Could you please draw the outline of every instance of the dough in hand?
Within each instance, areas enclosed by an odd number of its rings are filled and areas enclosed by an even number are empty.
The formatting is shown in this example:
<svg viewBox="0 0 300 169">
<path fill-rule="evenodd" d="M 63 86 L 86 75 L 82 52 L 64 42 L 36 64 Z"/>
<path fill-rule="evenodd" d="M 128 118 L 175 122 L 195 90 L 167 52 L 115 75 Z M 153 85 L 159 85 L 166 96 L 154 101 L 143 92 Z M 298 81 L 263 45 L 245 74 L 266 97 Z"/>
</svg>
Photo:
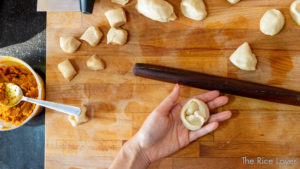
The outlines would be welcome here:
<svg viewBox="0 0 300 169">
<path fill-rule="evenodd" d="M 66 60 L 58 64 L 58 68 L 59 70 L 62 74 L 65 79 L 69 81 L 73 79 L 72 78 L 76 75 L 76 71 L 73 66 L 69 60 L 70 59 L 66 59 Z"/>
<path fill-rule="evenodd" d="M 105 12 L 105 15 L 108 20 L 111 27 L 118 27 L 124 25 L 126 22 L 126 16 L 124 10 L 122 8 L 118 8 L 116 9 L 112 9 Z"/>
<path fill-rule="evenodd" d="M 94 26 L 90 26 L 84 33 L 80 38 L 82 40 L 84 40 L 92 46 L 96 46 L 100 41 L 103 35 L 101 31 L 100 31 L 98 27 Z"/>
<path fill-rule="evenodd" d="M 73 37 L 60 37 L 60 46 L 63 51 L 67 53 L 74 53 L 79 47 L 81 43 L 80 41 Z"/>
<path fill-rule="evenodd" d="M 203 101 L 196 99 L 192 99 L 188 101 L 182 108 L 180 116 L 184 126 L 188 129 L 191 130 L 195 130 L 200 129 L 203 125 L 208 119 L 210 115 L 209 114 L 209 110 L 207 106 Z"/>
<path fill-rule="evenodd" d="M 92 56 L 88 59 L 86 63 L 87 63 L 87 67 L 92 70 L 101 70 L 105 68 L 105 64 L 104 63 L 100 58 L 95 55 Z"/>
<path fill-rule="evenodd" d="M 84 123 L 88 121 L 88 117 L 86 115 L 87 108 L 84 104 L 81 108 L 81 114 L 78 116 L 69 115 L 68 119 L 74 128 L 75 127 L 79 125 L 79 124 Z"/>
<path fill-rule="evenodd" d="M 290 13 L 294 21 L 299 25 L 300 25 L 300 0 L 296 0 L 291 4 L 290 9 Z"/>
<path fill-rule="evenodd" d="M 241 0 L 226 0 L 232 4 L 235 4 L 239 2 Z"/>
<path fill-rule="evenodd" d="M 244 42 L 241 46 L 238 47 L 234 53 L 230 56 L 230 60 L 234 65 L 243 70 L 249 71 L 251 70 L 255 70 L 256 68 L 257 60 L 255 55 L 253 54 L 249 45 L 248 42 Z"/>
<path fill-rule="evenodd" d="M 273 36 L 280 32 L 283 27 L 285 23 L 285 19 L 283 15 L 279 10 L 275 9 L 270 9 L 272 10 L 268 10 L 263 16 L 260 21 L 260 28 L 261 32 L 267 35 Z"/>
<path fill-rule="evenodd" d="M 181 7 L 181 11 L 183 15 L 191 19 L 196 20 L 203 20 L 207 15 L 206 8 L 204 3 L 203 0 L 182 0 L 180 5 Z"/>
<path fill-rule="evenodd" d="M 127 38 L 128 34 L 126 30 L 119 28 L 110 28 L 110 29 L 107 35 L 107 44 L 119 45 L 123 45 L 127 42 Z"/>
<path fill-rule="evenodd" d="M 111 2 L 116 3 L 122 5 L 126 5 L 129 1 L 130 0 L 111 0 Z"/>
<path fill-rule="evenodd" d="M 165 22 L 174 21 L 176 18 L 176 14 L 175 16 L 174 10 L 172 5 L 166 1 L 162 0 L 138 0 L 137 3 L 136 8 L 138 12 L 151 19 L 156 21 Z"/>
</svg>

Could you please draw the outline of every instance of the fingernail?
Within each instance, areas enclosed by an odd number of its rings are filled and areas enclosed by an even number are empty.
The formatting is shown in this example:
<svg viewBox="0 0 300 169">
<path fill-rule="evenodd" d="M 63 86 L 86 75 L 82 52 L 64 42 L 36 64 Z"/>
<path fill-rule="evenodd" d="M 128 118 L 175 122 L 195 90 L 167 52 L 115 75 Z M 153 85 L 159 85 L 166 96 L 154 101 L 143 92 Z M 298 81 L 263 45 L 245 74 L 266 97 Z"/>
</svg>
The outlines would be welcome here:
<svg viewBox="0 0 300 169">
<path fill-rule="evenodd" d="M 179 84 L 177 82 L 174 88 L 175 89 L 179 88 Z"/>
</svg>

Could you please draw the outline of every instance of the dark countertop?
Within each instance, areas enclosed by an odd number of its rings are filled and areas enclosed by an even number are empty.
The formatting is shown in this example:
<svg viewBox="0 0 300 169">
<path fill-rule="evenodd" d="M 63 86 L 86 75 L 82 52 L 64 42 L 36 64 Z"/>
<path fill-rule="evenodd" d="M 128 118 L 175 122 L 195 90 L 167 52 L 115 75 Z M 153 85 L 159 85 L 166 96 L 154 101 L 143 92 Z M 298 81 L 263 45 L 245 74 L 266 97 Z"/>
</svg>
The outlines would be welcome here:
<svg viewBox="0 0 300 169">
<path fill-rule="evenodd" d="M 36 12 L 36 0 L 4 0 L 0 2 L 0 55 L 5 56 L 14 56 L 23 60 L 33 67 L 44 79 L 45 77 L 46 49 L 46 13 L 42 12 Z M 44 116 L 44 110 L 43 112 L 23 126 L 15 130 L 4 132 L 0 132 L 0 169 L 40 169 L 44 168 L 44 143 L 45 139 Z"/>
</svg>

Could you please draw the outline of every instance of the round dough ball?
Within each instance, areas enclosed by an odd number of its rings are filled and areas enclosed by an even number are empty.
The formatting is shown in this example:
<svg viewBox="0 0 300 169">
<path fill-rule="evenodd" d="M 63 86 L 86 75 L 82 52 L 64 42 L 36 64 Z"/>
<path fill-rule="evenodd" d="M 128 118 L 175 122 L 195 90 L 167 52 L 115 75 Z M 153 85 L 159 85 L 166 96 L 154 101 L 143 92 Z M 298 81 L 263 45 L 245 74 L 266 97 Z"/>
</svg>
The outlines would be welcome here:
<svg viewBox="0 0 300 169">
<path fill-rule="evenodd" d="M 257 60 L 255 55 L 253 54 L 249 45 L 248 42 L 244 42 L 241 46 L 238 47 L 234 53 L 230 56 L 230 60 L 234 65 L 243 70 L 249 71 L 251 70 L 255 70 L 256 68 Z"/>
<path fill-rule="evenodd" d="M 187 115 L 191 115 L 195 113 L 194 112 L 199 110 L 198 105 L 196 102 L 192 101 L 189 106 L 186 112 Z"/>
<path fill-rule="evenodd" d="M 283 15 L 280 11 L 275 9 L 270 9 L 272 10 L 268 10 L 263 16 L 260 21 L 260 28 L 261 32 L 267 35 L 273 36 L 280 32 L 283 27 L 285 23 L 285 19 Z"/>
<path fill-rule="evenodd" d="M 232 4 L 235 4 L 239 2 L 241 0 L 226 0 Z"/>
<path fill-rule="evenodd" d="M 207 15 L 206 8 L 204 3 L 203 0 L 182 0 L 180 6 L 181 4 L 181 11 L 183 15 L 191 19 L 196 20 L 203 20 Z"/>
<path fill-rule="evenodd" d="M 176 18 L 176 16 L 174 12 L 173 7 L 171 4 L 166 1 L 162 0 L 138 0 L 137 3 L 136 8 L 138 12 L 151 19 L 156 21 L 165 22 L 174 21 Z"/>
<path fill-rule="evenodd" d="M 81 43 L 80 41 L 73 37 L 60 37 L 60 46 L 63 51 L 67 53 L 74 53 L 79 47 Z"/>
<path fill-rule="evenodd" d="M 182 123 L 187 129 L 191 130 L 195 130 L 200 129 L 207 120 L 208 120 L 209 116 L 209 110 L 207 106 L 203 101 L 196 99 L 191 99 L 183 106 L 180 114 Z M 191 112 L 192 111 L 194 112 Z"/>
<path fill-rule="evenodd" d="M 300 0 L 296 0 L 291 4 L 290 9 L 290 13 L 294 21 L 299 25 L 300 25 Z"/>
</svg>

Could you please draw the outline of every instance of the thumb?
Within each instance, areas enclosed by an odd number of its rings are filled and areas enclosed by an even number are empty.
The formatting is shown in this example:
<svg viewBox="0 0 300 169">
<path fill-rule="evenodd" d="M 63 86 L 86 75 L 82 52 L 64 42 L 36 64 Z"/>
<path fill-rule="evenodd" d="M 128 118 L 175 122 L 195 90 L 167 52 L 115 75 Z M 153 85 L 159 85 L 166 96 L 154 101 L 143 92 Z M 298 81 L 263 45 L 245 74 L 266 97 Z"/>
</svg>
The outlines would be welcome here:
<svg viewBox="0 0 300 169">
<path fill-rule="evenodd" d="M 171 109 L 174 105 L 179 97 L 180 92 L 180 88 L 178 84 L 176 84 L 172 91 L 160 104 L 154 111 L 160 114 L 165 114 L 163 115 L 169 114 L 169 113 Z"/>
</svg>

